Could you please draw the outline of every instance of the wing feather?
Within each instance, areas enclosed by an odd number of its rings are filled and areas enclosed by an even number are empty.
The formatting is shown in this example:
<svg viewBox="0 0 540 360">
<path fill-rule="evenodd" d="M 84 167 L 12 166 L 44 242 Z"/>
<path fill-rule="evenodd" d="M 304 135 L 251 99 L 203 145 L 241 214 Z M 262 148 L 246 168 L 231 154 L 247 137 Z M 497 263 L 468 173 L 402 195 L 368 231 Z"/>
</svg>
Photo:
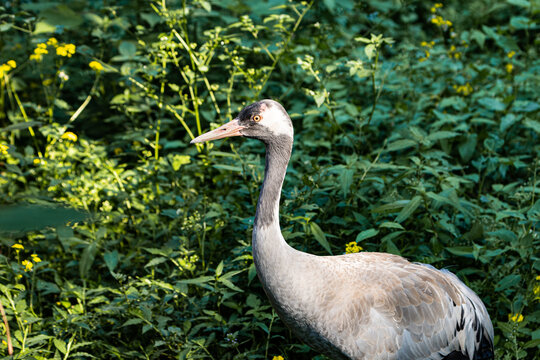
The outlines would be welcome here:
<svg viewBox="0 0 540 360">
<path fill-rule="evenodd" d="M 336 290 L 340 300 L 339 313 L 333 310 L 327 311 L 326 328 L 328 337 L 344 338 L 342 352 L 352 359 L 397 359 L 401 360 L 426 359 L 438 360 L 455 350 L 462 351 L 472 357 L 479 345 L 478 335 L 475 331 L 485 332 L 488 338 L 493 339 L 493 329 L 486 310 L 479 298 L 454 275 L 447 271 L 440 271 L 429 265 L 411 263 L 400 257 L 387 254 L 367 253 L 361 262 L 351 256 L 343 256 L 345 264 L 339 268 L 349 269 L 347 275 L 354 274 L 355 283 L 341 282 L 341 290 Z M 362 254 L 354 254 L 361 258 Z"/>
</svg>

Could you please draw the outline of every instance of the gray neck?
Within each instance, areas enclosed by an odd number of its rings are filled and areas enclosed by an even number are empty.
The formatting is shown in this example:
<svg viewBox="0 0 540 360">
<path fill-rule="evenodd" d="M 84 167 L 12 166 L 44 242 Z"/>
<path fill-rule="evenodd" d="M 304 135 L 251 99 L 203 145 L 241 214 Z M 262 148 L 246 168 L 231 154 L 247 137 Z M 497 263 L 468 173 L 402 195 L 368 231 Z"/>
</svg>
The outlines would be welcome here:
<svg viewBox="0 0 540 360">
<path fill-rule="evenodd" d="M 287 167 L 291 154 L 293 141 L 289 136 L 281 135 L 266 141 L 266 160 L 265 175 L 258 202 L 254 225 L 255 230 L 273 225 L 279 226 L 279 202 L 283 183 Z"/>
</svg>

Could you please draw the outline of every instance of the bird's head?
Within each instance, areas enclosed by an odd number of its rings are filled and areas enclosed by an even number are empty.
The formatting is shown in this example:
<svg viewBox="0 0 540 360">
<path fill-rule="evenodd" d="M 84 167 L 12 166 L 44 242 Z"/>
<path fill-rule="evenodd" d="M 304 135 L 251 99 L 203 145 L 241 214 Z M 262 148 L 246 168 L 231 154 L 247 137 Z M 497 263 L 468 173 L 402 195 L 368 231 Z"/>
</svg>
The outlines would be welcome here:
<svg viewBox="0 0 540 360">
<path fill-rule="evenodd" d="M 238 115 L 235 119 L 213 130 L 199 136 L 191 141 L 191 143 L 197 143 L 229 137 L 240 136 L 259 139 L 268 145 L 274 139 L 284 136 L 289 137 L 292 142 L 294 132 L 291 120 L 286 111 L 281 104 L 273 100 L 266 99 L 251 104 L 245 107 Z"/>
</svg>

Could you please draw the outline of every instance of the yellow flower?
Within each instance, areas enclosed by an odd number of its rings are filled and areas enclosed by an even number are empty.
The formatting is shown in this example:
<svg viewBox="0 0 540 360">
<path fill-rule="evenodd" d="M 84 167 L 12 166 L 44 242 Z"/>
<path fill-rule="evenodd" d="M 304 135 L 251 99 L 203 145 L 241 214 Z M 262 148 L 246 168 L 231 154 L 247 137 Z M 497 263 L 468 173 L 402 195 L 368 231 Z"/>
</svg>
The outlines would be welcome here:
<svg viewBox="0 0 540 360">
<path fill-rule="evenodd" d="M 457 59 L 461 58 L 461 53 L 460 52 L 456 52 L 455 54 L 454 52 L 454 58 Z"/>
<path fill-rule="evenodd" d="M 540 295 L 540 285 L 535 285 L 533 289 L 534 296 L 535 295 Z"/>
<path fill-rule="evenodd" d="M 0 154 L 5 155 L 9 154 L 8 153 L 9 146 L 1 144 L 0 145 Z"/>
<path fill-rule="evenodd" d="M 63 139 L 70 140 L 68 141 L 76 142 L 78 138 L 77 135 L 72 132 L 66 132 L 60 137 Z"/>
<path fill-rule="evenodd" d="M 56 54 L 60 56 L 67 57 L 71 57 L 74 53 L 75 55 L 76 47 L 74 44 L 66 44 L 62 46 L 58 46 L 56 49 Z"/>
<path fill-rule="evenodd" d="M 99 62 L 95 61 L 91 61 L 89 64 L 89 67 L 94 70 L 97 71 L 102 71 L 104 69 L 103 65 Z"/>
<path fill-rule="evenodd" d="M 508 320 L 517 323 L 522 322 L 524 319 L 523 315 L 519 313 L 515 313 L 517 314 L 508 314 Z"/>
<path fill-rule="evenodd" d="M 17 251 L 25 249 L 23 248 L 25 247 L 21 244 L 17 243 L 13 245 L 12 244 L 12 248 L 16 249 Z"/>
<path fill-rule="evenodd" d="M 118 147 L 119 148 L 115 148 L 114 150 L 114 154 L 117 155 L 118 155 L 122 153 L 122 149 Z"/>
<path fill-rule="evenodd" d="M 274 356 L 272 360 L 284 360 L 284 358 L 280 355 L 278 356 Z"/>
<path fill-rule="evenodd" d="M 444 26 L 448 27 L 452 26 L 452 22 L 448 20 L 443 19 L 442 16 L 439 15 L 431 17 L 431 21 L 432 23 L 438 26 Z"/>
<path fill-rule="evenodd" d="M 14 60 L 10 60 L 7 62 L 7 66 L 8 65 L 13 69 L 15 69 L 17 65 L 15 61 Z"/>
<path fill-rule="evenodd" d="M 48 54 L 47 45 L 44 43 L 39 43 L 34 50 L 34 54 L 37 55 L 39 55 Z"/>
<path fill-rule="evenodd" d="M 358 245 L 355 241 L 354 241 L 347 244 L 346 243 L 346 247 L 345 252 L 348 254 L 352 253 L 356 253 L 364 249 Z"/>
<path fill-rule="evenodd" d="M 437 3 L 432 7 L 431 8 L 431 12 L 434 13 L 436 12 L 438 8 L 442 8 L 443 6 L 443 4 L 441 3 Z"/>
<path fill-rule="evenodd" d="M 27 260 L 23 260 L 22 263 L 22 264 L 25 268 L 24 271 L 27 272 L 32 270 L 33 266 L 34 266 L 32 262 Z"/>
<path fill-rule="evenodd" d="M 51 38 L 49 38 L 47 42 L 47 45 L 54 46 L 56 47 L 58 43 L 57 39 L 53 37 Z"/>
<path fill-rule="evenodd" d="M 423 62 L 427 60 L 430 56 L 430 52 L 426 50 L 424 50 L 425 54 L 425 57 L 419 59 L 419 62 Z"/>
<path fill-rule="evenodd" d="M 513 68 L 513 64 L 509 64 L 511 63 L 507 64 L 506 64 L 505 68 L 507 73 L 510 73 L 508 74 L 512 73 L 514 66 Z"/>
<path fill-rule="evenodd" d="M 68 56 L 68 54 L 66 48 L 63 46 L 58 46 L 56 49 L 56 54 L 60 56 Z"/>
<path fill-rule="evenodd" d="M 454 88 L 458 94 L 462 94 L 463 96 L 467 96 L 471 94 L 473 91 L 473 89 L 471 85 L 468 82 L 464 85 L 462 85 L 458 86 L 454 85 Z"/>
<path fill-rule="evenodd" d="M 507 53 L 507 57 L 511 59 L 516 53 L 515 51 L 511 51 Z"/>
<path fill-rule="evenodd" d="M 73 44 L 66 44 L 65 46 L 68 52 L 69 53 L 74 54 L 76 50 L 76 46 Z"/>
<path fill-rule="evenodd" d="M 540 281 L 540 275 L 537 275 L 536 278 L 537 281 Z"/>
<path fill-rule="evenodd" d="M 0 65 L 0 74 L 6 73 L 12 69 L 8 64 L 4 64 Z"/>
<path fill-rule="evenodd" d="M 33 61 L 40 62 L 41 62 L 42 58 L 43 58 L 42 55 L 38 54 L 33 54 L 29 56 L 29 59 Z"/>
<path fill-rule="evenodd" d="M 32 260 L 36 263 L 38 263 L 42 261 L 37 254 L 31 254 L 31 256 Z"/>
</svg>

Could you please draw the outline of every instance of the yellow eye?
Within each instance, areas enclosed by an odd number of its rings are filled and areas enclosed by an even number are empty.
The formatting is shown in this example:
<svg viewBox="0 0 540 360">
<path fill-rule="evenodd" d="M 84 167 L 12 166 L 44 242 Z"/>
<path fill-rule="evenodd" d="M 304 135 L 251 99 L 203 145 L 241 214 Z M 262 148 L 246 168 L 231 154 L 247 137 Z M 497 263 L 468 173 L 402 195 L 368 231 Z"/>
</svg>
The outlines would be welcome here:
<svg viewBox="0 0 540 360">
<path fill-rule="evenodd" d="M 262 116 L 260 115 L 256 115 L 254 116 L 253 117 L 253 121 L 258 122 L 262 120 Z"/>
</svg>

